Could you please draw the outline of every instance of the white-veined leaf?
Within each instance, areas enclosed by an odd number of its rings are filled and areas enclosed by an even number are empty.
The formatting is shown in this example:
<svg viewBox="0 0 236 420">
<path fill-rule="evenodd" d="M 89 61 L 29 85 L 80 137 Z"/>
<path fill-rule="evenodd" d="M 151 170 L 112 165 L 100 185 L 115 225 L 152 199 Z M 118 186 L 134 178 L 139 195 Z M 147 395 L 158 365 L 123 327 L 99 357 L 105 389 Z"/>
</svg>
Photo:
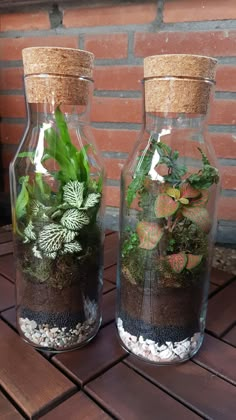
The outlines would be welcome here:
<svg viewBox="0 0 236 420">
<path fill-rule="evenodd" d="M 34 256 L 38 258 L 42 259 L 42 255 L 40 251 L 38 250 L 36 246 L 35 245 L 32 249 Z"/>
<path fill-rule="evenodd" d="M 57 252 L 46 252 L 45 251 L 44 256 L 50 259 L 55 259 L 57 255 Z"/>
<path fill-rule="evenodd" d="M 101 194 L 97 193 L 92 193 L 88 195 L 83 205 L 86 209 L 89 208 L 94 207 L 99 201 Z"/>
<path fill-rule="evenodd" d="M 80 211 L 77 209 L 70 209 L 66 211 L 61 219 L 61 224 L 68 229 L 73 230 L 78 230 L 89 223 L 89 219 L 87 215 L 84 211 Z"/>
<path fill-rule="evenodd" d="M 24 229 L 25 241 L 24 241 L 25 243 L 30 241 L 32 240 L 36 240 L 36 235 L 33 229 L 34 228 L 31 220 L 30 220 L 26 228 Z"/>
<path fill-rule="evenodd" d="M 77 181 L 70 181 L 63 187 L 64 191 L 63 200 L 71 206 L 79 209 L 81 206 L 83 199 L 84 184 Z"/>
<path fill-rule="evenodd" d="M 82 248 L 79 242 L 78 241 L 74 241 L 64 245 L 63 250 L 60 252 L 63 254 L 70 253 L 79 252 L 83 249 Z"/>
<path fill-rule="evenodd" d="M 40 249 L 44 251 L 45 254 L 45 252 L 49 253 L 57 251 L 61 248 L 67 232 L 61 225 L 52 223 L 52 224 L 45 225 L 39 235 L 39 241 L 38 239 Z"/>
</svg>

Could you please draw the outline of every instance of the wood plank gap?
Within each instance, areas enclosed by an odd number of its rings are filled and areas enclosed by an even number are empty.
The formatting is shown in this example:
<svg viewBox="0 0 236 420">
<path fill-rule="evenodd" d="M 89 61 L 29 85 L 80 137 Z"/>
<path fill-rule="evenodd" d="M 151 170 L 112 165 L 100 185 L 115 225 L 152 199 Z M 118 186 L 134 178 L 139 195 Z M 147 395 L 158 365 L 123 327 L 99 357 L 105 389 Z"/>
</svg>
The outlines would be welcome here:
<svg viewBox="0 0 236 420">
<path fill-rule="evenodd" d="M 159 384 L 158 385 L 151 379 L 144 374 L 143 374 L 137 369 L 133 366 L 130 366 L 127 362 L 126 364 L 126 360 L 123 360 L 121 363 L 125 364 L 128 368 L 132 370 L 137 374 L 143 378 L 148 381 L 157 388 L 161 389 L 163 391 L 171 397 L 176 401 L 180 403 L 195 414 L 196 414 L 201 418 L 207 420 L 211 420 L 213 419 L 208 416 L 207 416 L 199 410 L 195 409 L 192 405 L 187 403 L 183 398 L 177 396 L 174 392 L 172 393 L 170 392 L 168 388 Z"/>
<path fill-rule="evenodd" d="M 235 321 L 220 335 L 220 339 L 224 339 L 223 338 L 236 324 L 236 321 Z"/>
<path fill-rule="evenodd" d="M 199 366 L 207 371 L 211 372 L 212 373 L 216 376 L 222 379 L 226 382 L 230 383 L 231 385 L 235 386 L 235 382 L 226 377 L 222 374 L 216 371 L 212 368 L 209 368 L 211 367 L 205 365 L 201 362 L 193 359 L 190 360 L 195 364 Z M 228 344 L 227 342 L 226 344 Z"/>
<path fill-rule="evenodd" d="M 129 355 L 128 352 L 126 355 L 122 356 L 114 362 L 110 364 L 106 368 L 102 369 L 99 373 L 93 375 L 89 380 L 85 381 L 84 382 L 81 386 L 81 388 L 84 392 L 85 391 L 84 388 L 86 385 L 95 379 L 104 374 L 104 373 L 112 368 L 119 363 L 124 361 Z"/>
<path fill-rule="evenodd" d="M 44 415 L 48 413 L 64 402 L 68 399 L 70 398 L 78 392 L 80 392 L 80 390 L 79 389 L 75 389 L 69 394 L 65 394 L 62 398 L 58 400 L 52 401 L 52 404 L 50 404 L 40 411 L 41 412 L 37 414 L 32 417 L 32 420 L 37 420 L 44 416 Z"/>
<path fill-rule="evenodd" d="M 94 396 L 90 394 L 87 390 L 83 389 L 82 389 L 81 393 L 82 392 L 89 398 L 105 412 L 114 420 L 119 420 L 119 418 L 117 417 L 107 409 L 107 407 L 102 405 L 97 399 L 93 397 Z"/>
</svg>

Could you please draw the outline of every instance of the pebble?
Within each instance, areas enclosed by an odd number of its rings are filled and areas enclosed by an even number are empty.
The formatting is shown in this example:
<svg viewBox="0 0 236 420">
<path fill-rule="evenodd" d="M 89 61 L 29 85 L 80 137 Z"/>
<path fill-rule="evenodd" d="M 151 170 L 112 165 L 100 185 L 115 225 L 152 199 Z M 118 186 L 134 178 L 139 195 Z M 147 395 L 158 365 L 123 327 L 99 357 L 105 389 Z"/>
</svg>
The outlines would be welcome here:
<svg viewBox="0 0 236 420">
<path fill-rule="evenodd" d="M 145 339 L 142 335 L 138 336 L 135 336 L 124 329 L 123 322 L 121 318 L 117 318 L 117 326 L 119 333 L 121 339 L 129 350 L 135 354 L 144 358 L 150 361 L 160 363 L 173 362 L 177 362 L 181 360 L 185 360 L 192 357 L 197 347 L 201 341 L 201 333 L 199 332 L 194 333 L 192 337 L 187 337 L 180 341 L 167 341 L 163 344 L 159 345 L 159 343 L 152 340 L 148 338 Z"/>
<path fill-rule="evenodd" d="M 35 344 L 45 348 L 46 347 L 52 350 L 62 350 L 85 341 L 90 336 L 91 336 L 97 323 L 97 306 L 96 302 L 92 302 L 87 299 L 86 303 L 88 307 L 86 313 L 89 317 L 83 323 L 79 322 L 74 326 L 68 325 L 69 320 L 67 320 L 65 314 L 63 316 L 65 319 L 66 326 L 56 326 L 54 321 L 54 325 L 50 327 L 48 323 L 38 323 L 33 319 L 30 320 L 28 317 L 19 317 L 19 324 L 23 334 L 28 340 Z M 127 337 L 127 341 L 129 341 L 130 337 L 129 333 L 126 333 Z"/>
</svg>

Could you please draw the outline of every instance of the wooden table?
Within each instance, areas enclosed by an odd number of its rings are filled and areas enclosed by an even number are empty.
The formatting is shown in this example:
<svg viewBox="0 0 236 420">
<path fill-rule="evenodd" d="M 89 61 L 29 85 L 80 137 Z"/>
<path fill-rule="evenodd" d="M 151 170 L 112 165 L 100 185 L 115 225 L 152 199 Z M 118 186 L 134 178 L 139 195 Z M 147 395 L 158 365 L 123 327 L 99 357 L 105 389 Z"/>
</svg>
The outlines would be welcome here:
<svg viewBox="0 0 236 420">
<path fill-rule="evenodd" d="M 235 323 L 236 301 L 236 280 L 231 275 L 219 270 L 213 270 L 211 282 L 207 329 L 203 346 L 199 353 L 193 360 L 178 366 L 160 367 L 144 363 L 129 355 L 118 344 L 114 322 L 115 310 L 115 285 L 117 238 L 117 233 L 108 232 L 106 236 L 103 306 L 103 320 L 102 327 L 98 335 L 90 344 L 79 350 L 56 355 L 37 352 L 20 338 L 15 330 L 14 287 L 14 262 L 12 252 L 11 231 L 0 230 L 0 361 L 0 419 L 14 420 L 25 418 L 41 418 L 46 420 L 95 419 L 103 420 L 113 418 L 130 420 L 183 419 L 194 419 L 199 418 L 227 420 L 236 418 L 236 327 Z"/>
</svg>

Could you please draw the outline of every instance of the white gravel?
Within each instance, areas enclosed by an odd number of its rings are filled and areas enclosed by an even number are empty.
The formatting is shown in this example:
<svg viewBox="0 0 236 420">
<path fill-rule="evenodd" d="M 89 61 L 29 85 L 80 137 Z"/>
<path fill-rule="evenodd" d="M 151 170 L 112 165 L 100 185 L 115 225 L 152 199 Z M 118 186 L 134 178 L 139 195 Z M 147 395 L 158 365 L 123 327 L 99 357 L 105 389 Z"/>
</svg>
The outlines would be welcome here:
<svg viewBox="0 0 236 420">
<path fill-rule="evenodd" d="M 193 354 L 199 342 L 201 335 L 198 331 L 191 338 L 187 338 L 179 342 L 174 342 L 168 341 L 164 344 L 160 345 L 154 341 L 149 339 L 145 339 L 141 336 L 137 337 L 132 335 L 128 332 L 124 330 L 123 326 L 123 322 L 120 317 L 117 320 L 117 325 L 119 333 L 121 339 L 125 345 L 130 351 L 136 355 L 146 359 L 153 362 L 165 363 L 168 362 L 178 362 L 190 358 Z"/>
</svg>

